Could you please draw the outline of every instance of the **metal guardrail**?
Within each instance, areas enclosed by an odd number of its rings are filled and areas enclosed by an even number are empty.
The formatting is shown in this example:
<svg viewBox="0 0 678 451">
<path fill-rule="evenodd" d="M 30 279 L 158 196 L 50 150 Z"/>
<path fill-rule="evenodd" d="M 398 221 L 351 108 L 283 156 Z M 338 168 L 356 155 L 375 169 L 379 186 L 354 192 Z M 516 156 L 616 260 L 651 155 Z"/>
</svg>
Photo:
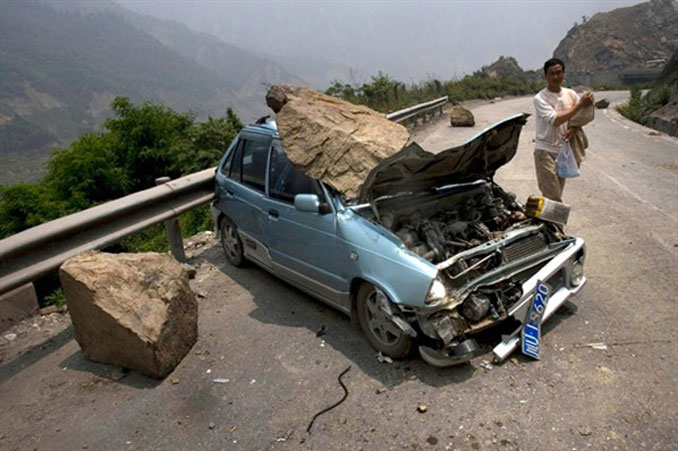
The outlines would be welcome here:
<svg viewBox="0 0 678 451">
<path fill-rule="evenodd" d="M 82 252 L 105 247 L 118 241 L 149 226 L 179 215 L 184 212 L 211 201 L 214 194 L 214 177 L 215 167 L 191 174 L 149 189 L 137 192 L 119 199 L 34 227 L 4 239 L 0 241 L 0 294 L 4 293 L 56 270 L 65 260 Z"/>
<path fill-rule="evenodd" d="M 442 107 L 448 102 L 448 95 L 440 98 L 390 113 L 386 115 L 386 118 L 395 122 L 402 122 L 415 117 L 415 125 L 416 123 L 416 117 L 421 114 L 431 111 L 439 110 L 442 115 Z"/>
<path fill-rule="evenodd" d="M 0 295 L 57 270 L 65 260 L 82 252 L 106 247 L 151 225 L 176 217 L 182 213 L 211 201 L 214 195 L 214 168 L 210 168 L 91 208 L 29 229 L 4 239 L 0 241 Z M 391 113 L 385 117 L 396 122 L 401 122 L 438 108 L 442 111 L 442 107 L 447 101 L 447 96 Z"/>
</svg>

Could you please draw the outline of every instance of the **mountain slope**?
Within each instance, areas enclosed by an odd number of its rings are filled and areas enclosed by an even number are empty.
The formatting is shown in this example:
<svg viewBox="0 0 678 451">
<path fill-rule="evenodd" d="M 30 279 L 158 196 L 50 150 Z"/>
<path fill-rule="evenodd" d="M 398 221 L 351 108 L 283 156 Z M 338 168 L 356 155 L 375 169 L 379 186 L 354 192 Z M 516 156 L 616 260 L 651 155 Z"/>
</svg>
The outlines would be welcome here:
<svg viewBox="0 0 678 451">
<path fill-rule="evenodd" d="M 110 112 L 110 101 L 116 96 L 126 96 L 136 102 L 148 100 L 162 103 L 178 111 L 194 111 L 198 116 L 221 115 L 231 106 L 246 122 L 268 110 L 264 101 L 265 83 L 287 82 L 304 83 L 275 63 L 223 43 L 208 35 L 195 33 L 183 26 L 137 15 L 109 2 L 77 2 L 0 0 L 1 11 L 0 18 L 0 183 L 36 180 L 40 175 L 40 166 L 53 146 L 65 146 L 84 132 L 95 130 Z"/>
<path fill-rule="evenodd" d="M 584 73 L 609 73 L 615 75 L 625 70 L 650 67 L 653 61 L 668 61 L 678 47 L 678 3 L 673 0 L 652 0 L 648 2 L 625 8 L 619 8 L 610 12 L 596 14 L 583 24 L 573 27 L 559 44 L 553 53 L 554 57 L 562 59 L 565 63 L 569 74 Z"/>
<path fill-rule="evenodd" d="M 168 20 L 163 20 L 146 15 L 136 13 L 108 0 L 99 0 L 95 2 L 64 2 L 57 0 L 43 0 L 55 9 L 90 14 L 109 12 L 118 15 L 141 31 L 155 38 L 161 43 L 184 57 L 219 74 L 235 87 L 239 102 L 243 109 L 257 115 L 266 111 L 263 99 L 269 86 L 276 83 L 306 84 L 305 80 L 295 75 L 271 58 L 258 55 L 222 41 L 211 35 L 194 31 L 179 22 Z M 259 105 L 251 106 L 254 102 Z"/>
</svg>

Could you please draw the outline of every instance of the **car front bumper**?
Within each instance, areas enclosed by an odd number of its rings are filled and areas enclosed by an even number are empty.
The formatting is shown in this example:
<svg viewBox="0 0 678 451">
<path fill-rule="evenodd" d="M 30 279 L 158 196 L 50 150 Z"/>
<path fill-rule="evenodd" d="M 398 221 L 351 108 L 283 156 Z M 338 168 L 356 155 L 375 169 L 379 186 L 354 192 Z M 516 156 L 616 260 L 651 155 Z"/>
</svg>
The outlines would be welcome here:
<svg viewBox="0 0 678 451">
<path fill-rule="evenodd" d="M 543 281 L 552 286 L 554 292 L 549 299 L 542 319 L 542 323 L 548 320 L 565 302 L 570 296 L 578 292 L 586 284 L 586 278 L 582 277 L 580 283 L 574 287 L 571 283 L 571 274 L 575 261 L 583 261 L 585 254 L 585 245 L 584 240 L 577 238 L 573 244 L 555 257 L 522 285 L 523 297 L 507 313 L 522 323 L 520 327 L 509 336 L 504 336 L 501 342 L 493 348 L 494 362 L 503 362 L 520 344 L 520 332 L 533 298 L 535 289 L 538 281 Z"/>
<path fill-rule="evenodd" d="M 522 323 L 513 333 L 503 336 L 501 342 L 493 348 L 494 360 L 498 363 L 503 361 L 520 345 L 521 333 L 527 313 L 533 299 L 538 280 L 547 283 L 553 289 L 553 294 L 549 297 L 543 317 L 542 323 L 548 320 L 565 302 L 571 295 L 577 293 L 587 281 L 582 274 L 576 284 L 572 274 L 576 263 L 584 264 L 585 254 L 585 241 L 576 237 L 571 244 L 556 255 L 532 276 L 522 284 L 522 297 L 508 310 L 507 314 Z M 476 349 L 471 352 L 450 354 L 420 345 L 420 354 L 427 363 L 439 367 L 447 367 L 460 364 L 477 356 L 483 351 Z"/>
</svg>

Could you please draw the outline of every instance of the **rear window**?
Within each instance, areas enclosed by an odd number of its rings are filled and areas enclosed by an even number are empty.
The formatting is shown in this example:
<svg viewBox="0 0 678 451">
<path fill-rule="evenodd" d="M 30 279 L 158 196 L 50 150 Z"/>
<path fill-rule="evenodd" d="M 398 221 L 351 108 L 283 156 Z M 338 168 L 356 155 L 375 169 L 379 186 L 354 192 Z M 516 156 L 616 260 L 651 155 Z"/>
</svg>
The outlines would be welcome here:
<svg viewBox="0 0 678 451">
<path fill-rule="evenodd" d="M 259 191 L 264 192 L 268 153 L 270 142 L 255 140 L 241 139 L 236 149 L 230 168 L 230 178 Z M 223 168 L 226 169 L 226 163 Z"/>
</svg>

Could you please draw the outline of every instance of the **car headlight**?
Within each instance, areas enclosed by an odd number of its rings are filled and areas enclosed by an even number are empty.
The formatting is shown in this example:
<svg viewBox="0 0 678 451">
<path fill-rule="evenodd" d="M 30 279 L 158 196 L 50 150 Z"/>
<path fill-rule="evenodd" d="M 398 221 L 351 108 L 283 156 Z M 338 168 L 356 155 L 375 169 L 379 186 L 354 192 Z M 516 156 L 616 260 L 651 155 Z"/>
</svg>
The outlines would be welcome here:
<svg viewBox="0 0 678 451">
<path fill-rule="evenodd" d="M 577 286 L 583 282 L 584 278 L 584 267 L 582 262 L 576 261 L 572 268 L 570 280 L 572 285 Z"/>
<path fill-rule="evenodd" d="M 426 304 L 431 304 L 438 301 L 443 300 L 446 296 L 446 289 L 444 285 L 440 280 L 436 278 L 432 283 L 430 290 L 425 301 Z"/>
</svg>

